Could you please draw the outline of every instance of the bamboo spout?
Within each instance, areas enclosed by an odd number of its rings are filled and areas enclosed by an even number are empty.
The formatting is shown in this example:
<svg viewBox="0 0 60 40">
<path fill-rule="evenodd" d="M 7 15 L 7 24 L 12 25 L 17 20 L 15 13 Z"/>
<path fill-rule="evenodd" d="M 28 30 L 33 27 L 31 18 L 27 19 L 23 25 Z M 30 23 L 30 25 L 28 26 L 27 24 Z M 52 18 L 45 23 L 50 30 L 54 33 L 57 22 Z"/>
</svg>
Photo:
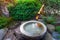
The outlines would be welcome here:
<svg viewBox="0 0 60 40">
<path fill-rule="evenodd" d="M 36 20 L 38 20 L 41 13 L 42 16 L 44 13 L 44 4 L 43 4 L 39 11 L 37 17 L 36 15 Z"/>
<path fill-rule="evenodd" d="M 43 14 L 44 12 L 44 4 L 43 4 L 38 13 L 39 14 Z"/>
</svg>

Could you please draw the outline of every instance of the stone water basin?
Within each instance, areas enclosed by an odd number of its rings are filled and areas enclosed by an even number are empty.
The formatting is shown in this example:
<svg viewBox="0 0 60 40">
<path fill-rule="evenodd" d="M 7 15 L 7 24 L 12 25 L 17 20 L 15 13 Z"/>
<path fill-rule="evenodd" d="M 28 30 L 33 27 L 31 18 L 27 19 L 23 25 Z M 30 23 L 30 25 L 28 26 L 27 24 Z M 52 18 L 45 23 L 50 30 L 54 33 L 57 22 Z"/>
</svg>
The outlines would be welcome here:
<svg viewBox="0 0 60 40">
<path fill-rule="evenodd" d="M 40 36 L 40 37 L 44 35 L 45 35 L 45 34 L 47 31 L 47 29 L 45 25 L 41 22 L 33 20 L 34 21 L 28 21 L 24 23 L 20 26 L 20 30 L 23 35 L 30 37 L 36 37 Z"/>
</svg>

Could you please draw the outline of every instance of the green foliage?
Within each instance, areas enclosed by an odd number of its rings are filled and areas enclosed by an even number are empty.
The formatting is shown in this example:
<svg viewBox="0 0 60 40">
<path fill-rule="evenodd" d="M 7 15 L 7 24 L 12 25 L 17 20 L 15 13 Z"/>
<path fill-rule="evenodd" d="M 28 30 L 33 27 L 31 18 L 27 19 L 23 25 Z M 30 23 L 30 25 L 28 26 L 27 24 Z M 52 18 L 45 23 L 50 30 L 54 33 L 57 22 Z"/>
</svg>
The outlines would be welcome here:
<svg viewBox="0 0 60 40">
<path fill-rule="evenodd" d="M 45 16 L 43 17 L 42 17 L 45 22 L 50 24 L 54 24 L 56 20 L 55 17 L 51 16 L 46 16 L 48 17 Z"/>
<path fill-rule="evenodd" d="M 41 5 L 40 1 L 36 0 L 20 0 L 14 7 L 10 7 L 8 8 L 10 13 L 10 16 L 12 16 L 14 20 L 23 20 L 21 21 L 33 19 L 35 17 L 41 6 Z"/>
<path fill-rule="evenodd" d="M 60 0 L 40 0 L 41 2 L 47 6 L 51 7 L 52 8 L 57 8 L 57 10 L 60 6 Z"/>
<path fill-rule="evenodd" d="M 60 39 L 60 35 L 56 37 L 58 38 L 59 39 Z"/>
<path fill-rule="evenodd" d="M 0 17 L 0 29 L 5 28 L 9 23 L 11 19 L 12 18 Z"/>
<path fill-rule="evenodd" d="M 59 34 L 60 32 L 60 26 L 56 26 L 56 30 Z"/>
</svg>

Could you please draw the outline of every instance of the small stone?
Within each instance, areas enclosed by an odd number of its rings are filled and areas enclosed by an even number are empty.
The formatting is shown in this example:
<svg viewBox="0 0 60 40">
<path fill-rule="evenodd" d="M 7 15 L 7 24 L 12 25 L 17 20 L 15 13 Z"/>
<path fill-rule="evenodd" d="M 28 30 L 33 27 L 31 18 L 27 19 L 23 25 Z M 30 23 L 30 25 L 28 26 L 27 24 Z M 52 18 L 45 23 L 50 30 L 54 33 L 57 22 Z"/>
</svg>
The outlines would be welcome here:
<svg viewBox="0 0 60 40">
<path fill-rule="evenodd" d="M 0 40 L 2 40 L 2 39 L 5 35 L 7 31 L 6 29 L 0 29 Z"/>
<path fill-rule="evenodd" d="M 44 40 L 53 40 L 53 38 L 50 33 L 47 32 L 47 33 Z"/>
<path fill-rule="evenodd" d="M 18 27 L 21 23 L 20 21 L 16 22 L 13 22 L 9 25 L 9 29 L 14 29 Z"/>
<path fill-rule="evenodd" d="M 53 32 L 52 35 L 56 40 L 60 40 L 60 34 L 57 32 Z"/>
<path fill-rule="evenodd" d="M 39 19 L 38 21 L 44 23 L 43 19 Z"/>
<path fill-rule="evenodd" d="M 14 32 L 17 34 L 20 34 L 20 27 L 19 27 L 15 29 L 14 28 Z"/>
<path fill-rule="evenodd" d="M 17 39 L 14 34 L 13 30 L 9 30 L 3 40 L 17 40 Z"/>
<path fill-rule="evenodd" d="M 60 16 L 56 16 L 56 20 L 55 24 L 56 26 L 60 25 Z"/>
<path fill-rule="evenodd" d="M 13 30 L 9 30 L 6 34 L 6 35 L 3 40 L 17 40 L 17 39 L 13 33 L 14 33 Z"/>
<path fill-rule="evenodd" d="M 21 37 L 20 27 L 19 27 L 15 29 L 14 28 L 14 32 L 17 38 L 18 39 L 22 38 Z"/>
<path fill-rule="evenodd" d="M 47 24 L 47 27 L 50 33 L 51 31 L 51 34 L 54 30 L 55 32 L 55 26 L 50 24 Z"/>
<path fill-rule="evenodd" d="M 39 19 L 37 20 L 43 22 L 43 19 Z"/>
</svg>

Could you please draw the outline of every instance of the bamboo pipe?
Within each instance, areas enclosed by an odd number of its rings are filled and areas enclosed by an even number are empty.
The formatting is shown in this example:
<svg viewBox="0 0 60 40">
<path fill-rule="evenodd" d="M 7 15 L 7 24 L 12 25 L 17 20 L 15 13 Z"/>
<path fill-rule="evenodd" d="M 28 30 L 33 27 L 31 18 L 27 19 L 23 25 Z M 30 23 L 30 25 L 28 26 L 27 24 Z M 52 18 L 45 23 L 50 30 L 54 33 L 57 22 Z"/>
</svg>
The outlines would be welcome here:
<svg viewBox="0 0 60 40">
<path fill-rule="evenodd" d="M 39 14 L 45 13 L 44 12 L 44 4 L 43 4 L 38 13 Z"/>
<path fill-rule="evenodd" d="M 38 20 L 41 13 L 42 16 L 44 13 L 44 4 L 43 4 L 39 11 L 37 17 L 36 15 L 36 20 Z"/>
</svg>

